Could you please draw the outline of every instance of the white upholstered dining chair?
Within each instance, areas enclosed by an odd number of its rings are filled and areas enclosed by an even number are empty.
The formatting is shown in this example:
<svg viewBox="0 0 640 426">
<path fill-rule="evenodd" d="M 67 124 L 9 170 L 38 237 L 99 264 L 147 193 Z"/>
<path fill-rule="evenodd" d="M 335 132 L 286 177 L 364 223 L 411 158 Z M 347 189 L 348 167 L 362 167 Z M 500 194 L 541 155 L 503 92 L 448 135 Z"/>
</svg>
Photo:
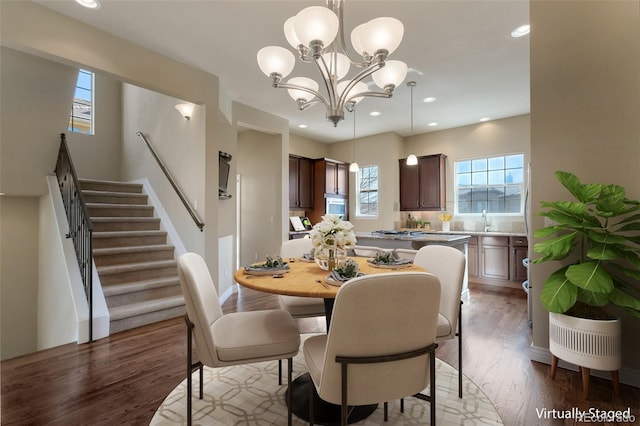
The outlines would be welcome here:
<svg viewBox="0 0 640 426">
<path fill-rule="evenodd" d="M 353 279 L 343 284 L 337 294 L 328 334 L 309 337 L 303 344 L 304 357 L 312 380 L 311 393 L 315 389 L 322 400 L 341 406 L 341 424 L 346 426 L 350 406 L 373 404 L 409 396 L 416 396 L 430 401 L 431 425 L 435 425 L 435 341 L 440 295 L 440 283 L 435 275 L 419 272 L 397 272 L 392 273 L 369 275 Z M 310 395 L 309 424 L 313 424 L 313 396 Z M 421 394 L 429 384 L 429 395 Z"/>
<path fill-rule="evenodd" d="M 459 359 L 458 372 L 458 396 L 462 398 L 462 326 L 461 321 L 462 315 L 461 311 L 462 305 L 461 294 L 464 278 L 466 261 L 464 253 L 452 247 L 440 245 L 428 245 L 419 249 L 414 259 L 414 264 L 422 267 L 439 278 L 441 285 L 440 314 L 438 318 L 438 324 L 436 338 L 436 342 L 440 342 L 458 337 L 458 355 Z"/>
<path fill-rule="evenodd" d="M 203 365 L 211 367 L 219 367 L 254 363 L 263 361 L 288 359 L 288 389 L 291 387 L 292 359 L 299 351 L 300 339 L 298 328 L 291 315 L 281 309 L 231 313 L 224 316 L 215 287 L 204 259 L 196 253 L 185 253 L 178 258 L 178 272 L 186 306 L 187 338 L 187 424 L 192 425 L 192 371 L 200 369 L 200 400 L 203 396 Z M 291 394 L 289 389 L 286 396 L 288 405 L 288 424 L 292 425 Z M 200 362 L 192 363 L 192 339 L 195 341 Z"/>
<path fill-rule="evenodd" d="M 278 300 L 280 308 L 285 310 L 290 313 L 293 317 L 300 318 L 323 316 L 325 315 L 325 309 L 324 300 L 321 298 L 306 297 L 283 295 L 279 295 Z M 302 238 L 284 241 L 281 246 L 280 251 L 280 256 L 286 261 L 291 258 L 299 258 L 314 249 L 310 238 Z"/>
</svg>

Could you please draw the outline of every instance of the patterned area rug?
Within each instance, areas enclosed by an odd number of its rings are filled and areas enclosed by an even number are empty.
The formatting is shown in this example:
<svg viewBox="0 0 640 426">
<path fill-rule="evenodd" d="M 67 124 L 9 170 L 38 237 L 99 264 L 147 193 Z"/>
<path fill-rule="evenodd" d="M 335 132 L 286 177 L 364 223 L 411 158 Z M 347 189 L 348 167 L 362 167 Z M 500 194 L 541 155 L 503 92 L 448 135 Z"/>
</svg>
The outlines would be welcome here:
<svg viewBox="0 0 640 426">
<path fill-rule="evenodd" d="M 204 367 L 204 394 L 202 400 L 198 399 L 199 373 L 193 373 L 193 425 L 255 426 L 287 424 L 287 408 L 285 402 L 286 380 L 286 361 L 283 362 L 283 385 L 279 387 L 277 378 L 278 370 L 276 361 L 213 369 Z M 473 382 L 463 376 L 463 399 L 457 397 L 457 370 L 436 358 L 436 423 L 441 426 L 478 425 L 503 425 L 502 421 L 491 402 Z M 383 408 L 382 403 L 372 415 L 356 424 L 369 426 L 378 425 L 398 426 L 403 425 L 429 425 L 429 403 L 412 397 L 405 399 L 405 411 L 401 414 L 399 401 L 389 401 L 389 422 L 383 422 Z M 167 425 L 186 424 L 186 379 L 171 392 L 158 409 L 150 425 Z M 306 371 L 303 355 L 301 351 L 294 359 L 293 379 Z M 309 423 L 294 416 L 293 425 L 305 425 Z M 428 388 L 422 393 L 429 394 Z"/>
</svg>

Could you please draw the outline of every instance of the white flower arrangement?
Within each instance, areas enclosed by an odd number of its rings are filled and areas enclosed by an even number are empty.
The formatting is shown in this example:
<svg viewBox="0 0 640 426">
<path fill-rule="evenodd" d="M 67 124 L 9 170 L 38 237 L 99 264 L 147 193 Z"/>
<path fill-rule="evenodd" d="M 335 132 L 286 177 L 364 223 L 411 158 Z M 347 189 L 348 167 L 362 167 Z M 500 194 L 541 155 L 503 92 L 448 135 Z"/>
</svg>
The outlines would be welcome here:
<svg viewBox="0 0 640 426">
<path fill-rule="evenodd" d="M 357 241 L 353 230 L 353 226 L 350 222 L 341 220 L 340 216 L 332 214 L 327 214 L 322 217 L 322 221 L 313 226 L 310 235 L 313 246 L 318 250 L 336 248 L 344 249 L 345 247 L 355 245 Z"/>
</svg>

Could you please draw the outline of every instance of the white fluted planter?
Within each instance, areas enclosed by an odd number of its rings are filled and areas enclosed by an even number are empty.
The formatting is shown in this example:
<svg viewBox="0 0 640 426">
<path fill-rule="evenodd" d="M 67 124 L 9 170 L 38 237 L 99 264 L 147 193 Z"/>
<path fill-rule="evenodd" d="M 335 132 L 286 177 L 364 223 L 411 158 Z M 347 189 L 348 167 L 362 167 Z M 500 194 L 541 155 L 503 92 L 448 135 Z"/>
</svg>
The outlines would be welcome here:
<svg viewBox="0 0 640 426">
<path fill-rule="evenodd" d="M 594 320 L 574 317 L 563 314 L 549 313 L 549 340 L 551 353 L 558 358 L 581 367 L 605 371 L 615 371 L 621 368 L 621 323 L 619 319 L 609 320 Z"/>
</svg>

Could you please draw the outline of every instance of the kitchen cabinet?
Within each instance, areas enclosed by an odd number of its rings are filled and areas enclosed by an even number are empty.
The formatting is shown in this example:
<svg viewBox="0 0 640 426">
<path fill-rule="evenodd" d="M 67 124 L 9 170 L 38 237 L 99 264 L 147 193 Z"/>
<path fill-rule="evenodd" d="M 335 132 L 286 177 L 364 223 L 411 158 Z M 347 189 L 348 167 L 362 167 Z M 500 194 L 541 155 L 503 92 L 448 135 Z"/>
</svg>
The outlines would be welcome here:
<svg viewBox="0 0 640 426">
<path fill-rule="evenodd" d="M 289 208 L 294 209 L 313 209 L 313 179 L 314 175 L 313 170 L 313 159 L 290 155 L 289 158 Z"/>
<path fill-rule="evenodd" d="M 327 198 L 337 198 L 348 199 L 349 177 L 349 165 L 346 163 L 326 158 L 321 158 L 313 160 L 313 209 L 308 212 L 308 216 L 313 224 L 317 224 L 325 213 Z M 346 202 L 344 219 L 348 220 L 348 202 Z"/>
<path fill-rule="evenodd" d="M 348 176 L 349 178 L 348 164 L 345 163 L 327 159 L 320 159 L 315 162 L 316 177 L 324 177 L 324 189 L 320 190 L 325 194 L 348 196 Z"/>
<path fill-rule="evenodd" d="M 510 237 L 510 279 L 513 281 L 523 281 L 527 279 L 527 269 L 522 263 L 524 259 L 528 257 L 528 241 L 526 237 Z"/>
<path fill-rule="evenodd" d="M 468 277 L 475 277 L 479 276 L 478 246 L 478 236 L 471 236 L 468 242 L 467 259 Z"/>
<path fill-rule="evenodd" d="M 503 236 L 480 236 L 480 254 L 479 258 L 480 262 L 480 276 L 487 278 L 492 278 L 509 280 L 509 237 Z"/>
<path fill-rule="evenodd" d="M 446 181 L 445 174 L 446 156 L 442 154 L 424 156 L 418 157 L 418 164 L 415 166 L 406 166 L 406 159 L 399 160 L 400 180 L 400 211 L 407 211 L 432 210 L 443 210 L 446 206 Z"/>
</svg>

